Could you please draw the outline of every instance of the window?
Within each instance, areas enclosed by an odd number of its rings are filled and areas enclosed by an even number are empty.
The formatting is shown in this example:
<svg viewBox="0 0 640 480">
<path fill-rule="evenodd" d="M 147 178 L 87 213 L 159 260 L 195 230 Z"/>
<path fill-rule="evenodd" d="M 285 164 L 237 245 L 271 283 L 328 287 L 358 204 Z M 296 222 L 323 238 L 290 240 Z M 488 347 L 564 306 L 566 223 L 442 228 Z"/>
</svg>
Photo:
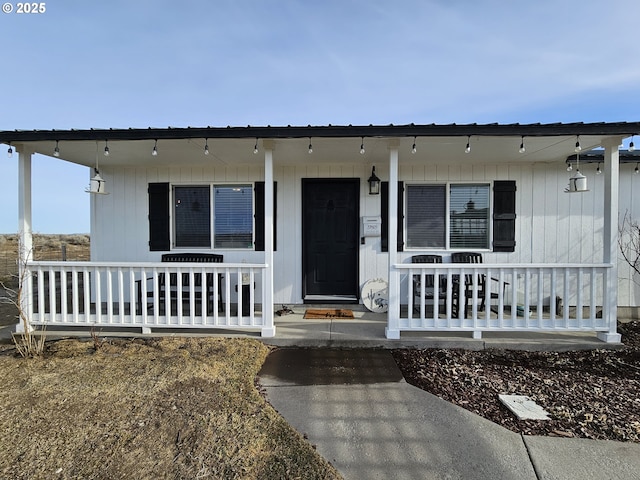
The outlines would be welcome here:
<svg viewBox="0 0 640 480">
<path fill-rule="evenodd" d="M 210 186 L 175 186 L 174 190 L 175 212 L 175 247 L 211 247 L 210 235 L 211 233 L 210 194 Z"/>
<path fill-rule="evenodd" d="M 214 248 L 253 248 L 253 210 L 252 187 L 245 185 L 237 186 L 214 186 Z"/>
<path fill-rule="evenodd" d="M 477 248 L 485 249 L 489 247 L 489 186 L 477 184 L 450 185 L 450 204 L 449 208 L 450 218 L 450 248 L 458 248 L 462 249 Z"/>
<path fill-rule="evenodd" d="M 406 202 L 405 223 L 407 248 L 416 248 L 489 249 L 489 209 L 489 184 L 450 184 L 448 185 L 408 185 L 406 191 Z"/>
<path fill-rule="evenodd" d="M 174 211 L 175 247 L 228 248 L 253 248 L 253 187 L 249 185 L 217 185 L 212 187 L 208 186 L 175 186 L 173 190 L 174 194 Z"/>
<path fill-rule="evenodd" d="M 407 248 L 443 248 L 445 244 L 445 224 L 446 190 L 444 185 L 408 185 L 407 190 L 407 207 L 406 214 Z"/>
</svg>

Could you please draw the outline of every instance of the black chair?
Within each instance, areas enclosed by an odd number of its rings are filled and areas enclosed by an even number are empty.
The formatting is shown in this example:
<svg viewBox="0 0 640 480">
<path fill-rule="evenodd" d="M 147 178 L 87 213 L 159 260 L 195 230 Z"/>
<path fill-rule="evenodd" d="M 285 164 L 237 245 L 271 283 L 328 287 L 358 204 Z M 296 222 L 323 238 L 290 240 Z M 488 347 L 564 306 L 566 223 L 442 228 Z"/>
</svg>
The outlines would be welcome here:
<svg viewBox="0 0 640 480">
<path fill-rule="evenodd" d="M 223 263 L 223 255 L 219 254 L 193 253 L 170 253 L 162 255 L 161 260 L 164 263 L 168 262 L 201 263 Z M 164 273 L 158 273 L 159 297 L 161 304 L 163 304 L 168 291 L 169 293 L 170 302 L 177 301 L 178 295 L 177 289 L 178 285 L 177 273 L 170 273 L 168 285 Z M 207 294 L 207 314 L 213 313 L 213 282 L 214 278 L 212 272 L 206 275 L 207 292 L 195 291 L 195 300 L 200 299 L 203 294 Z M 181 278 L 181 287 L 183 302 L 190 300 L 190 275 L 187 273 L 182 273 Z M 222 275 L 218 273 L 218 311 L 224 311 L 224 304 L 222 301 Z M 194 273 L 194 286 L 201 289 L 202 285 L 202 273 Z M 153 308 L 153 302 L 149 300 L 155 295 L 152 289 L 146 292 L 147 300 L 147 309 Z M 141 281 L 137 280 L 139 300 L 142 296 L 141 287 Z M 138 313 L 141 313 L 140 299 L 138 302 Z"/>
<path fill-rule="evenodd" d="M 441 276 L 439 280 L 437 289 L 435 287 L 435 274 L 425 274 L 424 295 L 425 299 L 433 300 L 437 291 L 439 299 L 445 299 L 447 288 L 446 278 Z M 418 309 L 422 298 L 423 292 L 420 275 L 413 275 L 413 295 L 414 309 Z M 411 263 L 415 264 L 424 263 L 442 263 L 442 256 L 438 255 L 415 255 L 411 257 Z M 420 302 L 415 302 L 417 298 Z"/>
<path fill-rule="evenodd" d="M 486 274 L 478 274 L 475 284 L 473 274 L 464 274 L 464 286 L 463 290 L 464 300 L 464 317 L 466 318 L 468 312 L 469 300 L 473 298 L 473 291 L 476 290 L 477 296 L 481 301 L 480 311 L 484 311 L 485 307 L 486 287 Z M 452 263 L 478 264 L 483 263 L 483 257 L 481 253 L 471 252 L 456 252 L 452 254 Z M 453 315 L 457 317 L 459 313 L 459 291 L 460 278 L 457 274 L 454 278 L 452 287 L 453 309 Z M 491 299 L 495 299 L 499 298 L 499 293 L 491 291 Z M 498 282 L 494 277 L 491 280 Z"/>
</svg>

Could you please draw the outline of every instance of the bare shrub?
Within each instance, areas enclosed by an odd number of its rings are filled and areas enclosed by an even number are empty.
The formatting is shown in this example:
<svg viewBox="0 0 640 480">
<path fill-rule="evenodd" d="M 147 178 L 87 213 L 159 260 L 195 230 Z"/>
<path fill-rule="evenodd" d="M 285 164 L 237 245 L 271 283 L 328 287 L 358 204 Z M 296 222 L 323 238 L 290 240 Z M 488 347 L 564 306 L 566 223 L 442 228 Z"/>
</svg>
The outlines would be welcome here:
<svg viewBox="0 0 640 480">
<path fill-rule="evenodd" d="M 5 300 L 17 308 L 19 324 L 23 331 L 11 334 L 17 351 L 22 357 L 27 358 L 41 356 L 44 352 L 46 337 L 44 327 L 37 336 L 34 330 L 31 326 L 29 320 L 28 313 L 25 309 L 25 304 L 27 292 L 27 283 L 31 278 L 27 266 L 26 257 L 29 256 L 25 254 L 18 275 L 17 288 L 10 288 L 0 282 L 0 284 L 5 290 L 8 295 Z M 19 244 L 19 251 L 23 251 L 23 247 Z"/>
<path fill-rule="evenodd" d="M 634 282 L 639 283 L 638 278 L 640 278 L 640 223 L 632 218 L 630 213 L 626 211 L 619 228 L 618 242 L 622 257 L 635 273 L 634 278 Z"/>
<path fill-rule="evenodd" d="M 94 346 L 94 350 L 97 351 L 107 342 L 107 339 L 101 337 L 100 335 L 103 331 L 97 332 L 94 324 L 91 326 L 90 335 Z"/>
</svg>

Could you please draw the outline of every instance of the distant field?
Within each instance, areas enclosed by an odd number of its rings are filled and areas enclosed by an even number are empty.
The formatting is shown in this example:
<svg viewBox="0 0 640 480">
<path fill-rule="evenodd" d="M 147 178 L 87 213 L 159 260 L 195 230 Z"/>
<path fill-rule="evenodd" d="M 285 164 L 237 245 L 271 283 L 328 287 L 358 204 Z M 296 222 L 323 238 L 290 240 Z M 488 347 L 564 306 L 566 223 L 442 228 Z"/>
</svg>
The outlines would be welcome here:
<svg viewBox="0 0 640 480">
<path fill-rule="evenodd" d="M 71 261 L 87 261 L 90 257 L 90 239 L 88 234 L 35 234 L 33 240 L 33 255 L 35 260 L 63 260 L 63 246 L 66 251 L 66 260 Z M 11 283 L 17 273 L 18 238 L 17 234 L 0 234 L 0 281 L 7 283 Z"/>
</svg>

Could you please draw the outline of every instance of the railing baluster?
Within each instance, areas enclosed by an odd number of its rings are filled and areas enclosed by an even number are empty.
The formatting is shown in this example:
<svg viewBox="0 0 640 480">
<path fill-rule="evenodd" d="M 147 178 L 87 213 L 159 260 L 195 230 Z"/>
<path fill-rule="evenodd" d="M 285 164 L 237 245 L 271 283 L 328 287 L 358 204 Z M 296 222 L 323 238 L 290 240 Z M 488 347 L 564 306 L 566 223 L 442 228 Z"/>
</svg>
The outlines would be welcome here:
<svg viewBox="0 0 640 480">
<path fill-rule="evenodd" d="M 129 267 L 129 307 L 130 323 L 133 324 L 135 323 L 135 317 L 138 312 L 138 303 L 141 309 L 146 309 L 146 293 L 143 300 L 141 293 L 139 296 L 141 298 L 137 298 L 136 284 L 135 275 L 135 271 L 133 267 Z"/>
<path fill-rule="evenodd" d="M 504 294 L 505 290 L 504 269 L 500 267 L 498 278 L 498 308 L 497 317 L 498 319 L 497 324 L 500 329 L 503 325 L 503 320 L 504 312 L 503 314 L 504 306 Z"/>
<path fill-rule="evenodd" d="M 219 311 L 221 307 L 220 302 L 220 297 L 219 292 L 221 292 L 222 285 L 220 283 L 221 278 L 217 267 L 215 267 L 213 277 L 213 312 L 213 326 L 219 325 L 218 324 Z"/>
<path fill-rule="evenodd" d="M 67 304 L 67 281 L 66 268 L 62 267 L 60 271 L 60 306 L 61 318 L 63 322 L 67 323 L 67 309 L 68 311 Z"/>
<path fill-rule="evenodd" d="M 78 302 L 79 304 L 78 298 L 79 300 L 78 293 L 78 272 L 76 267 L 72 267 L 72 311 L 73 323 L 78 323 L 79 321 Z"/>
<path fill-rule="evenodd" d="M 433 309 L 432 322 L 433 326 L 437 326 L 440 313 L 439 311 L 440 295 L 440 286 L 442 285 L 442 281 L 440 277 L 441 273 L 439 268 L 434 269 L 434 282 Z"/>
<path fill-rule="evenodd" d="M 45 316 L 46 311 L 45 310 L 45 292 L 44 281 L 45 273 L 43 267 L 38 267 L 38 311 L 41 321 L 44 322 L 46 317 Z"/>
<path fill-rule="evenodd" d="M 110 324 L 113 322 L 113 275 L 111 269 L 106 269 L 106 273 L 107 301 L 107 323 Z"/>
<path fill-rule="evenodd" d="M 124 280 L 123 271 L 121 267 L 117 267 L 116 272 L 118 299 L 118 315 L 122 317 L 125 315 L 124 308 Z"/>
<path fill-rule="evenodd" d="M 225 308 L 224 313 L 225 313 L 223 325 L 230 325 L 231 305 L 230 298 L 231 300 L 231 283 L 230 272 L 229 267 L 226 267 L 224 276 L 225 290 L 225 298 L 224 300 L 225 304 Z"/>
<path fill-rule="evenodd" d="M 96 295 L 95 310 L 96 308 L 96 323 L 102 323 L 102 284 L 101 271 L 97 266 L 94 270 Z"/>
<path fill-rule="evenodd" d="M 597 305 L 596 287 L 597 279 L 597 271 L 595 267 L 593 267 L 589 270 L 590 274 L 589 280 L 590 286 L 590 307 L 589 324 L 588 326 L 592 328 L 596 325 Z"/>
<path fill-rule="evenodd" d="M 202 290 L 200 306 L 201 306 L 201 316 L 202 320 L 199 324 L 205 324 L 208 315 L 209 293 L 210 285 L 208 285 L 208 274 L 206 269 L 204 266 L 200 268 L 198 275 L 200 275 L 201 281 L 201 290 Z M 194 319 L 193 323 L 197 323 Z"/>
<path fill-rule="evenodd" d="M 49 308 L 51 321 L 56 321 L 57 308 L 56 301 L 56 272 L 51 267 L 49 270 Z"/>
<path fill-rule="evenodd" d="M 543 298 L 544 282 L 543 284 L 544 277 L 542 268 L 537 268 L 537 292 L 536 315 L 538 327 L 543 325 Z"/>
<path fill-rule="evenodd" d="M 84 322 L 86 323 L 90 322 L 91 313 L 90 294 L 91 294 L 90 287 L 90 275 L 88 267 L 83 267 L 83 287 L 84 305 L 83 303 Z"/>
<path fill-rule="evenodd" d="M 550 317 L 552 321 L 552 326 L 556 326 L 556 320 L 557 314 L 556 307 L 558 302 L 556 301 L 557 295 L 556 289 L 557 275 L 557 269 L 551 269 L 550 290 Z"/>
<path fill-rule="evenodd" d="M 236 279 L 237 301 L 237 317 L 238 325 L 240 325 L 242 318 L 244 314 L 242 306 L 243 306 L 242 276 L 242 272 L 239 266 L 236 271 L 236 275 L 237 275 Z"/>
<path fill-rule="evenodd" d="M 255 293 L 254 289 L 255 281 L 255 273 L 253 268 L 249 268 L 249 300 L 250 309 L 249 312 L 249 325 L 255 325 Z"/>
<path fill-rule="evenodd" d="M 577 324 L 580 329 L 583 325 L 583 275 L 581 270 L 577 269 L 576 268 L 577 285 L 576 308 L 576 314 Z"/>
</svg>

